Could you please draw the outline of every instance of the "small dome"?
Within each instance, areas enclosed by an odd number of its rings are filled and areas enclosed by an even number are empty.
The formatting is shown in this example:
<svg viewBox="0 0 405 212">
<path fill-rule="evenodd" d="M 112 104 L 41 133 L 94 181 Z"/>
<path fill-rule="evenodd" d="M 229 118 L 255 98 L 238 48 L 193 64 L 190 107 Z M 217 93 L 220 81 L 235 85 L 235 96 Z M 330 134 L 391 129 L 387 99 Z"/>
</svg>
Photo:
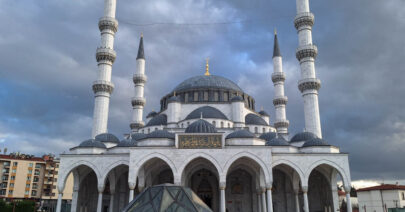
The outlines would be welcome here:
<svg viewBox="0 0 405 212">
<path fill-rule="evenodd" d="M 201 114 L 203 118 L 208 118 L 221 119 L 228 120 L 228 119 L 222 112 L 215 108 L 210 106 L 205 106 L 198 108 L 191 112 L 185 119 L 186 120 L 193 119 L 197 119 L 201 118 Z"/>
<path fill-rule="evenodd" d="M 151 138 L 164 138 L 173 139 L 174 141 L 175 137 L 175 134 L 173 133 L 171 133 L 166 130 L 157 130 L 152 132 L 148 134 L 147 134 L 145 138 L 139 140 L 141 140 Z"/>
<path fill-rule="evenodd" d="M 307 141 L 317 137 L 316 135 L 310 132 L 301 132 L 296 134 L 291 138 L 290 142 L 292 143 L 297 142 Z"/>
<path fill-rule="evenodd" d="M 164 114 L 159 114 L 154 117 L 147 123 L 146 127 L 150 126 L 154 126 L 167 125 L 167 116 Z"/>
<path fill-rule="evenodd" d="M 214 126 L 208 122 L 202 119 L 199 119 L 191 124 L 186 128 L 185 133 L 216 133 L 217 131 L 215 127 L 216 126 Z"/>
<path fill-rule="evenodd" d="M 127 139 L 125 139 L 121 141 L 117 146 L 118 147 L 132 147 L 137 146 L 135 141 Z"/>
<path fill-rule="evenodd" d="M 239 130 L 234 132 L 233 132 L 226 136 L 226 139 L 237 138 L 255 138 L 256 136 L 254 134 L 247 130 Z"/>
<path fill-rule="evenodd" d="M 105 142 L 118 143 L 120 142 L 118 138 L 114 135 L 110 133 L 104 133 L 100 134 L 96 136 L 95 135 L 95 139 L 96 141 Z"/>
<path fill-rule="evenodd" d="M 284 139 L 280 137 L 278 138 L 274 138 L 271 140 L 266 142 L 266 146 L 289 146 L 289 143 Z"/>
<path fill-rule="evenodd" d="M 83 147 L 98 148 L 104 148 L 105 150 L 106 146 L 103 143 L 97 140 L 91 139 L 89 139 L 84 141 L 77 147 Z"/>
<path fill-rule="evenodd" d="M 231 102 L 244 102 L 243 98 L 240 96 L 234 96 L 231 100 Z"/>
<path fill-rule="evenodd" d="M 142 133 L 132 133 L 131 136 L 131 141 L 135 142 L 136 141 L 146 138 L 146 135 Z"/>
<path fill-rule="evenodd" d="M 314 138 L 312 139 L 311 139 L 305 142 L 303 146 L 301 147 L 305 147 L 320 146 L 330 146 L 327 142 L 322 139 L 318 138 Z"/>
<path fill-rule="evenodd" d="M 249 113 L 251 114 L 246 115 L 245 118 L 245 124 L 250 125 L 261 125 L 268 126 L 267 122 L 262 118 L 259 116 L 255 114 Z"/>
<path fill-rule="evenodd" d="M 263 139 L 264 140 L 269 141 L 277 137 L 277 133 L 275 132 L 266 132 L 268 133 L 264 133 L 259 136 L 259 138 Z"/>
<path fill-rule="evenodd" d="M 154 111 L 150 112 L 146 117 L 147 118 L 152 118 L 156 116 L 157 114 L 158 116 L 158 113 Z"/>
<path fill-rule="evenodd" d="M 172 96 L 168 99 L 168 103 L 177 102 L 181 102 L 181 97 L 179 96 Z"/>
<path fill-rule="evenodd" d="M 265 116 L 270 117 L 270 116 L 266 111 L 262 110 L 258 113 L 262 116 Z"/>
</svg>

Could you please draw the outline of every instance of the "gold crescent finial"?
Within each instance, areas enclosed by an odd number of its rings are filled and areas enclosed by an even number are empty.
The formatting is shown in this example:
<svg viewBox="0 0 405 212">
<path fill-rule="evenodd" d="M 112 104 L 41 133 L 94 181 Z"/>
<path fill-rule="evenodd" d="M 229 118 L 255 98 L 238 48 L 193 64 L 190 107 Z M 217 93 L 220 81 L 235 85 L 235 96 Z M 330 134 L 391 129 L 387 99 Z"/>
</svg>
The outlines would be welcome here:
<svg viewBox="0 0 405 212">
<path fill-rule="evenodd" d="M 274 32 L 274 34 L 277 35 L 277 29 L 275 27 Z"/>
<path fill-rule="evenodd" d="M 205 76 L 209 76 L 210 75 L 209 70 L 209 58 L 206 58 L 206 65 Z"/>
<path fill-rule="evenodd" d="M 141 38 L 143 38 L 143 32 L 141 32 Z"/>
</svg>

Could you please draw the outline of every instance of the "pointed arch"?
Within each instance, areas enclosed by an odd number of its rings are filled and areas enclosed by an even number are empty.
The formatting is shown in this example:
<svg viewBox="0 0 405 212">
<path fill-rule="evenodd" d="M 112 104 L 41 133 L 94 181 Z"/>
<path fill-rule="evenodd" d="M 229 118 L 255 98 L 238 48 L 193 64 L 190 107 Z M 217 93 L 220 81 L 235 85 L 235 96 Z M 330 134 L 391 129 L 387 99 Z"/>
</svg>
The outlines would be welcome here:
<svg viewBox="0 0 405 212">
<path fill-rule="evenodd" d="M 123 165 L 125 165 L 129 167 L 129 161 L 127 160 L 121 160 L 117 161 L 109 165 L 105 168 L 103 172 L 103 176 L 101 177 L 100 182 L 104 183 L 105 185 L 105 182 L 108 176 L 111 171 L 112 170 L 117 167 Z"/>
<path fill-rule="evenodd" d="M 272 168 L 275 168 L 276 166 L 283 165 L 289 166 L 292 169 L 297 173 L 300 181 L 303 182 L 305 181 L 305 177 L 304 173 L 300 167 L 294 163 L 294 162 L 283 159 L 279 160 L 275 161 L 277 162 L 272 163 Z"/>
<path fill-rule="evenodd" d="M 102 177 L 101 173 L 96 165 L 95 165 L 89 161 L 84 160 L 80 160 L 75 163 L 72 164 L 67 167 L 66 167 L 61 171 L 59 173 L 58 187 L 59 191 L 63 191 L 65 186 L 66 181 L 68 177 L 68 176 L 72 171 L 81 166 L 85 166 L 87 167 L 95 173 L 98 181 L 99 182 Z"/>
<path fill-rule="evenodd" d="M 333 168 L 339 173 L 342 178 L 344 186 L 351 186 L 350 175 L 349 177 L 345 170 L 345 169 L 340 166 L 336 163 L 332 161 L 326 159 L 323 159 L 316 161 L 309 166 L 305 173 L 305 183 L 308 184 L 309 177 L 312 171 L 319 166 L 323 165 L 327 165 Z"/>
</svg>

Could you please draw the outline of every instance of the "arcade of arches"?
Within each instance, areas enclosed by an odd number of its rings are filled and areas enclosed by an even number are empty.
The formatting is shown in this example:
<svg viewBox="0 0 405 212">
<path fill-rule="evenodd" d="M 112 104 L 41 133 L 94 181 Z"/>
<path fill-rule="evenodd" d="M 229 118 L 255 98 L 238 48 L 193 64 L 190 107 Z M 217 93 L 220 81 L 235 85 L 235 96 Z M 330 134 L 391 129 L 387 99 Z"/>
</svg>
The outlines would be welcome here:
<svg viewBox="0 0 405 212">
<path fill-rule="evenodd" d="M 248 158 L 242 158 L 235 161 L 228 169 L 225 176 L 221 176 L 222 170 L 218 170 L 216 166 L 206 159 L 202 158 L 197 158 L 188 163 L 181 172 L 181 185 L 189 187 L 215 212 L 297 212 L 332 212 L 338 209 L 338 205 L 336 185 L 339 173 L 336 169 L 328 165 L 320 165 L 313 169 L 307 178 L 307 186 L 304 186 L 298 173 L 290 166 L 283 164 L 272 167 L 272 186 L 265 185 L 263 171 L 259 164 Z M 82 164 L 71 171 L 74 177 L 74 191 L 71 211 L 84 212 L 109 212 L 120 211 L 138 194 L 145 188 L 154 185 L 169 183 L 174 184 L 174 174 L 170 166 L 164 161 L 156 157 L 144 163 L 139 171 L 135 187 L 128 183 L 129 169 L 128 165 L 120 165 L 113 168 L 106 176 L 104 182 L 100 183 L 99 178 L 93 169 Z"/>
</svg>

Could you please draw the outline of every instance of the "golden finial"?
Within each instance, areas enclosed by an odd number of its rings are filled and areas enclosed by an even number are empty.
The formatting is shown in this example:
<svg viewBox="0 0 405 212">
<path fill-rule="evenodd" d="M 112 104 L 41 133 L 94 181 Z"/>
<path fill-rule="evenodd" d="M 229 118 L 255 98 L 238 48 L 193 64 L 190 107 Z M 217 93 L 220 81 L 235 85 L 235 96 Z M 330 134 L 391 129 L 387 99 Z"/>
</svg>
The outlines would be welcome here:
<svg viewBox="0 0 405 212">
<path fill-rule="evenodd" d="M 274 34 L 277 35 L 277 29 L 275 27 L 274 32 Z"/>
<path fill-rule="evenodd" d="M 141 38 L 143 38 L 143 32 L 141 32 Z"/>
<path fill-rule="evenodd" d="M 210 75 L 209 70 L 209 58 L 206 58 L 206 67 L 205 76 L 209 76 Z"/>
<path fill-rule="evenodd" d="M 175 90 L 173 95 L 176 96 L 176 92 Z"/>
</svg>

